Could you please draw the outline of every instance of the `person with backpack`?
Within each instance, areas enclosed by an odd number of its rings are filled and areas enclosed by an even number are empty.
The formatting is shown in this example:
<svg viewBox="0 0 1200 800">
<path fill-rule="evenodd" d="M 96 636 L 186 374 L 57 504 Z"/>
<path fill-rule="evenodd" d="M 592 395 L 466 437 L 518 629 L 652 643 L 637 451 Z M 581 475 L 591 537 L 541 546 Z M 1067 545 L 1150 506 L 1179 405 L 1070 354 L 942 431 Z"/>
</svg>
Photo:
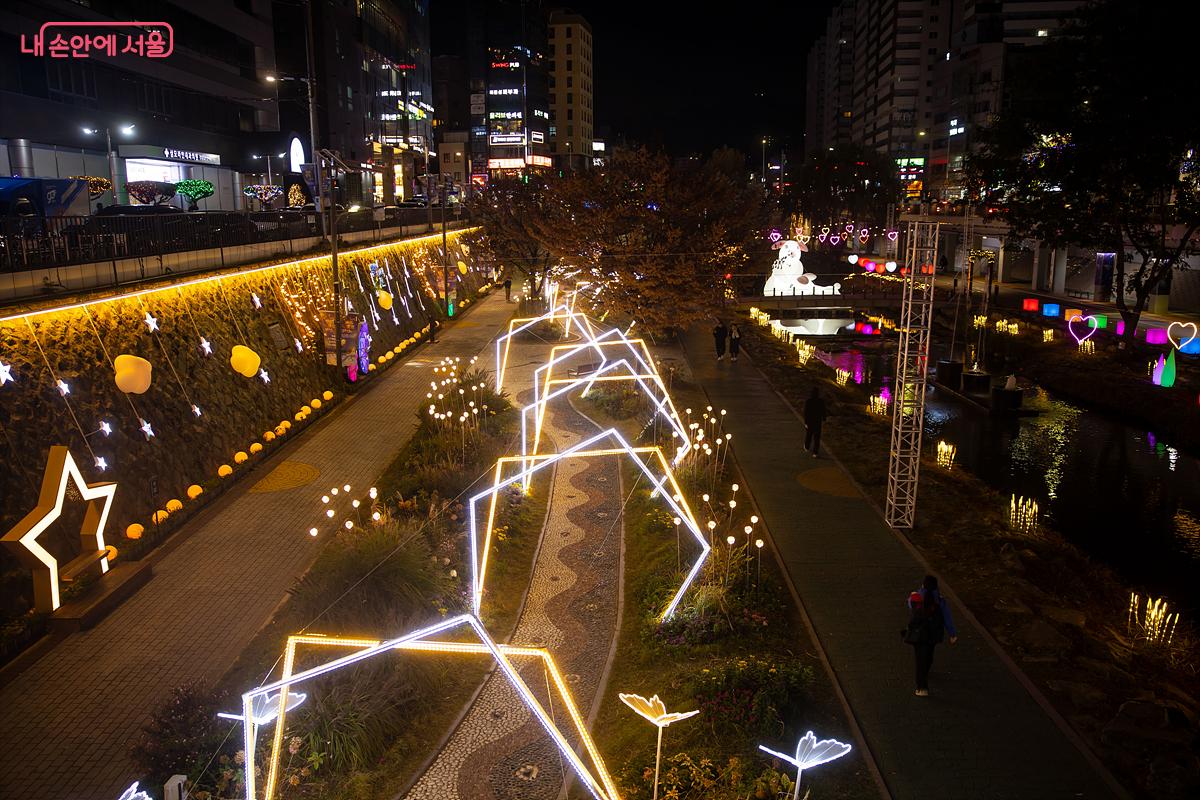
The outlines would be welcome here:
<svg viewBox="0 0 1200 800">
<path fill-rule="evenodd" d="M 919 590 L 910 594 L 907 601 L 910 617 L 907 627 L 902 633 L 904 642 L 913 647 L 915 663 L 916 697 L 929 697 L 928 678 L 932 666 L 935 647 L 949 633 L 949 644 L 957 643 L 957 632 L 948 607 L 938 588 L 938 579 L 931 575 L 926 575 Z"/>
</svg>

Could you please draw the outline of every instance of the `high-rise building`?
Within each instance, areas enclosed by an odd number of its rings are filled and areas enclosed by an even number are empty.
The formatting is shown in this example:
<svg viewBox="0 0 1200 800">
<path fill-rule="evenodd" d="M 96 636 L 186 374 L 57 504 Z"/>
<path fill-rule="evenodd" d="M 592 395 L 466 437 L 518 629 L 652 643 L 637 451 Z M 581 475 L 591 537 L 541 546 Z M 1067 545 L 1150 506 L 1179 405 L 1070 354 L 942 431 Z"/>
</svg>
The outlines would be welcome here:
<svg viewBox="0 0 1200 800">
<path fill-rule="evenodd" d="M 841 0 L 830 13 L 824 34 L 809 51 L 806 84 L 806 155 L 848 140 L 869 147 L 896 159 L 898 174 L 910 199 L 949 199 L 959 196 L 963 158 L 972 146 L 972 134 L 997 111 L 1005 90 L 1005 65 L 1025 48 L 1042 43 L 1081 4 L 1081 0 Z"/>
<path fill-rule="evenodd" d="M 340 176 L 336 192 L 339 203 L 390 204 L 424 191 L 424 178 L 432 152 L 433 115 L 428 0 L 361 0 L 352 4 L 333 0 L 310 0 L 306 5 L 275 0 L 276 42 L 281 77 L 302 78 L 307 75 L 306 16 L 310 14 L 313 28 L 318 144 L 331 150 L 356 171 Z M 307 144 L 308 110 L 304 80 L 279 81 L 281 101 L 281 113 L 285 130 L 304 131 Z"/>
<path fill-rule="evenodd" d="M 550 95 L 550 149 L 560 169 L 574 170 L 584 168 L 591 164 L 593 143 L 593 43 L 591 26 L 582 15 L 566 10 L 555 10 L 549 15 Z"/>
<path fill-rule="evenodd" d="M 212 181 L 216 194 L 200 203 L 202 209 L 234 209 L 243 206 L 240 171 L 262 171 L 251 159 L 247 142 L 265 136 L 279 137 L 278 109 L 275 100 L 264 100 L 264 76 L 275 71 L 272 1 L 268 0 L 207 0 L 201 9 L 179 0 L 148 3 L 131 0 L 68 3 L 36 0 L 18 3 L 0 3 L 0 174 L 48 178 L 84 175 L 116 180 L 117 198 L 109 191 L 93 200 L 107 204 L 128 202 L 126 183 L 140 179 L 174 183 L 190 178 Z M 145 30 L 114 25 L 134 20 L 167 22 L 174 30 L 173 51 L 163 57 L 151 55 Z M 81 41 L 86 32 L 85 45 L 55 51 L 55 39 Z M 53 28 L 53 22 L 94 23 L 94 27 Z M 50 23 L 39 53 L 36 44 L 42 25 Z M 110 138 L 113 157 L 106 157 Z"/>
<path fill-rule="evenodd" d="M 473 185 L 485 185 L 490 176 L 522 174 L 530 170 L 545 170 L 552 166 L 549 141 L 550 116 L 546 66 L 546 31 L 544 10 L 538 0 L 472 0 L 468 5 L 467 34 L 467 54 L 470 85 L 470 159 Z"/>
</svg>

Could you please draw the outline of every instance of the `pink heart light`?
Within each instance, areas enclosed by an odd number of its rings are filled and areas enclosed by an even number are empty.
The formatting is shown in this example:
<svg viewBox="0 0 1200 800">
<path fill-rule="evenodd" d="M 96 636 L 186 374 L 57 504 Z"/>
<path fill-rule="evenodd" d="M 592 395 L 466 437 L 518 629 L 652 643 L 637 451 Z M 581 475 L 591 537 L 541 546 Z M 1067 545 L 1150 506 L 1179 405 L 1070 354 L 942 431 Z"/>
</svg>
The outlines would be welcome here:
<svg viewBox="0 0 1200 800">
<path fill-rule="evenodd" d="M 898 231 L 893 230 L 887 233 L 887 238 L 893 242 L 897 240 L 898 236 Z"/>
<path fill-rule="evenodd" d="M 827 230 L 823 230 L 821 234 L 818 237 L 819 241 L 825 242 L 828 236 Z"/>
<path fill-rule="evenodd" d="M 1081 337 L 1074 329 L 1074 323 L 1081 321 L 1086 323 L 1090 320 L 1095 321 L 1094 315 L 1083 316 L 1076 314 L 1068 322 L 1068 330 L 1071 335 L 1079 345 L 1093 337 L 1099 328 L 1089 325 L 1087 334 Z"/>
<path fill-rule="evenodd" d="M 1195 322 L 1182 323 L 1182 322 L 1175 321 L 1170 323 L 1167 329 L 1167 335 L 1170 342 L 1177 350 L 1181 350 L 1197 338 L 1200 333 L 1200 329 Z M 1191 335 L 1185 340 L 1180 341 L 1173 332 L 1177 325 L 1182 331 L 1191 328 Z"/>
<path fill-rule="evenodd" d="M 869 229 L 864 228 L 860 230 L 858 235 L 860 242 L 864 243 L 868 240 L 869 236 Z"/>
<path fill-rule="evenodd" d="M 853 231 L 855 227 L 853 223 L 849 223 L 845 225 L 845 230 L 848 232 L 853 232 Z"/>
<path fill-rule="evenodd" d="M 839 244 L 842 238 L 836 234 L 829 237 L 829 243 L 833 245 Z"/>
</svg>

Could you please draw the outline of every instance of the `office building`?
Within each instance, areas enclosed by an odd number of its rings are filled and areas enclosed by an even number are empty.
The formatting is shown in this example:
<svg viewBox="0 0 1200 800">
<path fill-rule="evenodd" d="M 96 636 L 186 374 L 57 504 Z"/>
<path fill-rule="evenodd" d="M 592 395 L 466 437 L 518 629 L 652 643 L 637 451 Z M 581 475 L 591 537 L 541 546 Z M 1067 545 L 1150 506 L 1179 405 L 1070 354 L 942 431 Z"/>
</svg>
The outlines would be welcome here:
<svg viewBox="0 0 1200 800">
<path fill-rule="evenodd" d="M 245 142 L 261 135 L 278 136 L 279 121 L 276 101 L 264 99 L 263 77 L 276 69 L 271 0 L 207 0 L 201 14 L 193 4 L 168 0 L 150 6 L 130 0 L 114 0 L 104 3 L 25 2 L 0 4 L 0 174 L 27 177 L 92 176 L 116 181 L 116 198 L 110 190 L 91 199 L 93 203 L 129 202 L 125 184 L 142 179 L 174 183 L 189 178 L 212 181 L 216 195 L 200 202 L 203 209 L 235 209 L 243 206 L 240 171 L 256 170 Z M 60 32 L 49 26 L 45 41 L 37 38 L 42 24 L 55 21 L 96 23 L 94 27 L 68 29 L 72 33 L 87 32 L 92 45 L 85 53 L 56 51 L 52 40 Z M 176 34 L 168 55 L 165 39 L 158 48 L 151 48 L 151 35 L 142 30 L 113 24 L 136 19 L 168 22 Z M 110 35 L 116 38 L 111 47 L 103 46 Z M 110 138 L 113 156 L 107 157 Z"/>
<path fill-rule="evenodd" d="M 549 32 L 550 150 L 559 169 L 574 170 L 585 168 L 591 164 L 593 156 L 593 44 L 591 26 L 581 15 L 565 10 L 557 10 L 550 13 L 548 27 Z"/>
<path fill-rule="evenodd" d="M 473 0 L 468 4 L 467 51 L 469 83 L 471 181 L 477 187 L 485 185 L 489 178 L 549 169 L 552 165 L 549 140 L 550 118 L 547 75 L 545 10 L 537 0 Z"/>
<path fill-rule="evenodd" d="M 433 115 L 428 0 L 364 0 L 352 4 L 330 0 L 312 0 L 307 4 L 275 2 L 275 40 L 280 72 L 280 110 L 284 131 L 299 131 L 306 161 L 311 160 L 308 144 L 309 120 L 305 81 L 297 79 L 307 75 L 306 7 L 318 36 L 313 37 L 317 110 L 317 145 L 334 151 L 352 171 L 338 176 L 335 192 L 339 202 L 380 205 L 394 203 L 424 192 L 424 177 L 432 154 Z"/>
</svg>

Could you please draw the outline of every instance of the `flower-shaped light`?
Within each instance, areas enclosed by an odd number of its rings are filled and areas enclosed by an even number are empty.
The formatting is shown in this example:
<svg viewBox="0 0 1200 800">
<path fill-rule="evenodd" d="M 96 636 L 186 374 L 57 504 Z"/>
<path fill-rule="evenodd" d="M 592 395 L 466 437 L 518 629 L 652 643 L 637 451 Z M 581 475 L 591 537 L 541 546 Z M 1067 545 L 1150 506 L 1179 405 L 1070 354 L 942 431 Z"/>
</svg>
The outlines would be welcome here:
<svg viewBox="0 0 1200 800">
<path fill-rule="evenodd" d="M 760 744 L 760 749 L 797 767 L 797 773 L 793 798 L 798 798 L 801 775 L 803 771 L 842 757 L 852 749 L 851 745 L 832 739 L 818 741 L 812 731 L 808 731 L 798 742 L 794 757 L 770 749 Z"/>
<path fill-rule="evenodd" d="M 662 733 L 665 728 L 671 724 L 698 714 L 698 710 L 686 712 L 667 712 L 665 705 L 655 694 L 649 700 L 637 694 L 625 693 L 619 693 L 620 699 L 638 714 L 656 726 L 657 730 L 656 761 L 653 794 L 653 799 L 657 800 L 661 754 Z"/>
</svg>

